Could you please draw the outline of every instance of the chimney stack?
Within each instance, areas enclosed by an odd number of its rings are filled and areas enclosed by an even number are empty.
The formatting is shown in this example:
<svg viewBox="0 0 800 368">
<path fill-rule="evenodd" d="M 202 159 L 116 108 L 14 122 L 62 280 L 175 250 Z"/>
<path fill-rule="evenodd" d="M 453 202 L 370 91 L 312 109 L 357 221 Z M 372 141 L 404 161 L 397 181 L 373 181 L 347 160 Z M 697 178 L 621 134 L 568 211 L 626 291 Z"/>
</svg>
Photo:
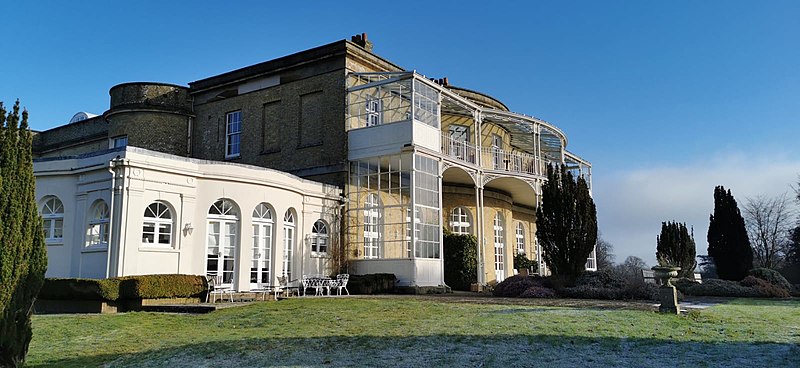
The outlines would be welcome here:
<svg viewBox="0 0 800 368">
<path fill-rule="evenodd" d="M 442 86 L 446 86 L 445 87 L 449 86 L 449 81 L 447 77 L 443 77 L 445 78 L 437 78 L 439 79 L 430 78 L 430 80 Z"/>
<path fill-rule="evenodd" d="M 358 34 L 351 37 L 351 42 L 352 42 L 358 45 L 362 48 L 369 52 L 372 52 L 373 48 L 373 43 L 367 39 L 367 33 L 363 33 L 359 35 Z"/>
</svg>

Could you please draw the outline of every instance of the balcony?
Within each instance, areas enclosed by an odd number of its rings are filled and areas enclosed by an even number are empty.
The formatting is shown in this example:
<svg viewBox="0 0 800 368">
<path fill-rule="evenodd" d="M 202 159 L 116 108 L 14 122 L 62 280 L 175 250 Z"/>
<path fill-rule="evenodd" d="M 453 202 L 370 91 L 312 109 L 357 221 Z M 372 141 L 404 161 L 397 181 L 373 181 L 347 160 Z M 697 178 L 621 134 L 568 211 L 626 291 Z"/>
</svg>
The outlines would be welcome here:
<svg viewBox="0 0 800 368">
<path fill-rule="evenodd" d="M 453 139 L 448 133 L 441 133 L 441 151 L 443 155 L 471 165 L 476 165 L 477 162 L 476 147 L 470 143 Z"/>
<path fill-rule="evenodd" d="M 545 165 L 542 159 L 528 153 L 511 152 L 493 147 L 481 149 L 481 166 L 486 170 L 507 172 L 534 175 L 543 175 Z"/>
</svg>

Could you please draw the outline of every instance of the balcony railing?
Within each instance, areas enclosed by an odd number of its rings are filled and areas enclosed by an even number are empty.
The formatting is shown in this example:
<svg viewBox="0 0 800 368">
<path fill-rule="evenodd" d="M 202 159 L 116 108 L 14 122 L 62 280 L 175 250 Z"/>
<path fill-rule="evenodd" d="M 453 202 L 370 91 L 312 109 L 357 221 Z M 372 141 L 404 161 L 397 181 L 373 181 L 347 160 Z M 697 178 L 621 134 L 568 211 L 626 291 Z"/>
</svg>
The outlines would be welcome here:
<svg viewBox="0 0 800 368">
<path fill-rule="evenodd" d="M 442 143 L 442 152 L 443 154 L 469 164 L 476 164 L 476 153 L 477 151 L 475 146 L 463 141 L 456 140 L 443 132 L 441 141 Z"/>
<path fill-rule="evenodd" d="M 588 271 L 597 271 L 596 261 L 595 258 L 591 257 L 588 257 L 585 265 L 585 269 Z"/>
<path fill-rule="evenodd" d="M 541 175 L 543 171 L 544 161 L 531 154 L 512 152 L 496 148 L 490 147 L 481 149 L 481 162 L 483 168 L 491 170 L 530 174 L 533 175 Z"/>
</svg>

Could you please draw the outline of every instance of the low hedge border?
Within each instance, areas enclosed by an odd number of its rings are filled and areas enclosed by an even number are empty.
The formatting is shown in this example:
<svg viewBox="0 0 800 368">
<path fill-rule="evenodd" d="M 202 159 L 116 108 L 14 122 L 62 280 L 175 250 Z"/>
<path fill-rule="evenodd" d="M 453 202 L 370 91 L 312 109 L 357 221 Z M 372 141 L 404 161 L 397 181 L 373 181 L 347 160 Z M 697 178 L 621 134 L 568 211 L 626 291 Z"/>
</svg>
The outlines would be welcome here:
<svg viewBox="0 0 800 368">
<path fill-rule="evenodd" d="M 395 274 L 381 273 L 376 274 L 356 275 L 350 275 L 347 287 L 351 294 L 379 294 L 394 293 L 397 280 Z"/>
<path fill-rule="evenodd" d="M 38 296 L 39 299 L 54 300 L 93 300 L 112 301 L 138 299 L 178 298 L 198 297 L 205 293 L 207 289 L 205 276 L 170 274 L 168 275 L 145 275 L 103 279 L 55 278 L 46 278 Z"/>
</svg>

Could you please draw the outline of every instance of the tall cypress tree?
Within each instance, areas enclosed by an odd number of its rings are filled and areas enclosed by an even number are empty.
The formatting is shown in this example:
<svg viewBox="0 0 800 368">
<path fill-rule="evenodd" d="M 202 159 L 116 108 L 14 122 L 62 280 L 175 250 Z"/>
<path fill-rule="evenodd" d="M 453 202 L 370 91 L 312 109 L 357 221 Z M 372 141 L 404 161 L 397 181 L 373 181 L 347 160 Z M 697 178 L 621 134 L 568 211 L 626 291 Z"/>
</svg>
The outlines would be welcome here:
<svg viewBox="0 0 800 368">
<path fill-rule="evenodd" d="M 657 239 L 657 248 L 656 257 L 660 265 L 670 265 L 680 267 L 679 277 L 692 277 L 697 264 L 696 259 L 696 249 L 693 234 L 690 234 L 685 223 L 670 222 L 662 222 L 661 232 Z"/>
<path fill-rule="evenodd" d="M 708 242 L 708 254 L 714 261 L 718 275 L 721 279 L 732 280 L 740 280 L 747 276 L 747 272 L 753 267 L 753 255 L 743 218 L 735 200 L 730 191 L 721 186 L 716 186 L 714 193 L 714 212 L 710 217 L 710 221 L 707 238 Z"/>
<path fill-rule="evenodd" d="M 589 193 L 588 184 L 581 175 L 577 179 L 562 165 L 556 166 L 549 165 L 547 169 L 548 180 L 542 187 L 542 203 L 537 209 L 537 230 L 536 234 L 543 251 L 543 258 L 554 274 L 570 279 L 575 277 L 585 269 L 585 264 L 597 241 L 597 231 L 596 208 L 592 198 Z"/>
<path fill-rule="evenodd" d="M 28 112 L 23 110 L 21 120 L 18 100 L 6 118 L 6 111 L 0 103 L 0 176 L 0 367 L 18 367 L 23 365 L 32 335 L 30 318 L 33 310 L 33 304 L 44 280 L 44 275 L 47 264 L 41 218 L 38 214 L 35 199 L 35 185 L 31 151 L 32 135 L 28 128 Z"/>
</svg>

